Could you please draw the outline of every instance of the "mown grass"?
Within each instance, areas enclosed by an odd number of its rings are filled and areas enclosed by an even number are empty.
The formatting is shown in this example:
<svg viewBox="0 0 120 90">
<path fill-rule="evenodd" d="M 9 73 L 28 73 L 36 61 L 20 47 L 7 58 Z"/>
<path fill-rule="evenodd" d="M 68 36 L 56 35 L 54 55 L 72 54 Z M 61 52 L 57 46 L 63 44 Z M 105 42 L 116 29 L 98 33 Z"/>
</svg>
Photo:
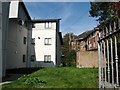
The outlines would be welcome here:
<svg viewBox="0 0 120 90">
<path fill-rule="evenodd" d="M 11 82 L 13 83 L 3 85 L 2 87 L 5 88 L 98 88 L 98 69 L 94 68 L 80 68 L 82 69 L 71 67 L 60 67 L 58 68 L 45 68 L 41 70 L 39 70 L 31 74 L 25 76 L 25 75 L 19 78 L 18 79 L 18 80 Z"/>
</svg>

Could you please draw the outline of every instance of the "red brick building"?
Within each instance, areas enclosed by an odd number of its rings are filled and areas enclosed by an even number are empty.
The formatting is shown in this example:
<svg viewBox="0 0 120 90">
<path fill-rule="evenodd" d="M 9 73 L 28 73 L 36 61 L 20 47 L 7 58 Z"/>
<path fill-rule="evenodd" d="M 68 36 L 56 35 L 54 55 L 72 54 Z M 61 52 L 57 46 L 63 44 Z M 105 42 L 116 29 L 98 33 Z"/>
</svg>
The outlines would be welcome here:
<svg viewBox="0 0 120 90">
<path fill-rule="evenodd" d="M 99 29 L 96 29 L 92 30 L 83 34 L 86 34 L 82 36 L 86 36 L 82 38 L 81 38 L 77 41 L 79 41 L 79 47 L 78 45 L 79 48 L 76 53 L 76 66 L 80 68 L 89 67 L 98 67 L 98 49 L 97 51 L 98 47 L 98 39 Z"/>
<path fill-rule="evenodd" d="M 95 29 L 87 38 L 87 50 L 97 50 L 98 48 L 98 39 L 99 29 Z"/>
<path fill-rule="evenodd" d="M 79 48 L 80 42 L 79 43 L 78 39 L 74 39 L 76 40 L 71 40 L 70 45 L 71 49 L 73 50 L 77 50 Z"/>
</svg>

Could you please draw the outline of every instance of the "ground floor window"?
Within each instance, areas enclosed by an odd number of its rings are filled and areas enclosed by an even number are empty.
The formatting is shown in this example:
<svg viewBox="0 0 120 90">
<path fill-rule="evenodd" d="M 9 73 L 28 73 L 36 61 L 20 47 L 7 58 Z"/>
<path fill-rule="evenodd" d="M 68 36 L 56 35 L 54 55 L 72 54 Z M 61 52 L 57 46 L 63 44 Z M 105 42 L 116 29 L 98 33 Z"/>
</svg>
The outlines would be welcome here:
<svg viewBox="0 0 120 90">
<path fill-rule="evenodd" d="M 51 62 L 51 55 L 44 55 L 44 62 L 49 63 Z"/>
<path fill-rule="evenodd" d="M 31 61 L 35 61 L 35 55 L 31 55 Z"/>
<path fill-rule="evenodd" d="M 24 53 L 23 58 L 23 62 L 27 61 L 26 60 L 26 55 Z"/>
</svg>

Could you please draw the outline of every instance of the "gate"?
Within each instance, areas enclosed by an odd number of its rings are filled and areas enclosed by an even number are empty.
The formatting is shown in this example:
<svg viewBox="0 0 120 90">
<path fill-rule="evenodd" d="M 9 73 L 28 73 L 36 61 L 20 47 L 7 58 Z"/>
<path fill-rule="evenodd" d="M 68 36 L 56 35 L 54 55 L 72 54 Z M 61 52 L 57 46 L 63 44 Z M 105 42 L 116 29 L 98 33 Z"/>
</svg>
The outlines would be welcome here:
<svg viewBox="0 0 120 90">
<path fill-rule="evenodd" d="M 102 24 L 99 29 L 100 29 L 99 35 L 98 46 L 98 55 L 99 71 L 99 88 L 116 88 L 120 86 L 120 33 L 119 35 L 120 31 L 120 18 L 118 19 L 117 19 L 106 21 L 106 23 Z"/>
</svg>

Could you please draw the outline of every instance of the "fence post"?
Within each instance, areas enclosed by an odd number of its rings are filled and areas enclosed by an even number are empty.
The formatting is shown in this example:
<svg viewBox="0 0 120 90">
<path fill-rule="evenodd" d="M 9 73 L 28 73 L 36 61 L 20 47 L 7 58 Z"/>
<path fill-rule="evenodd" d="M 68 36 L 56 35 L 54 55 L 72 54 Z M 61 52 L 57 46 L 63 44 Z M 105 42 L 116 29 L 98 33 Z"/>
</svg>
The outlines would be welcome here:
<svg viewBox="0 0 120 90">
<path fill-rule="evenodd" d="M 110 64 L 109 60 L 110 62 L 109 57 L 109 40 L 108 37 L 106 41 L 107 43 L 107 58 L 108 62 L 107 60 L 108 67 L 107 71 L 108 69 L 108 81 L 110 84 Z M 107 34 L 105 35 L 108 35 L 108 30 L 106 26 L 106 32 Z"/>
<path fill-rule="evenodd" d="M 120 29 L 120 18 L 118 18 L 118 26 L 119 28 L 117 29 Z"/>
<path fill-rule="evenodd" d="M 98 61 L 99 71 L 98 76 L 99 74 L 99 88 L 101 88 L 101 62 L 100 57 L 101 59 L 101 53 L 100 55 L 101 51 L 100 53 L 101 49 L 100 51 L 100 44 L 101 46 L 100 42 L 101 44 L 100 39 L 100 33 L 99 31 L 98 42 Z"/>
<path fill-rule="evenodd" d="M 114 64 L 113 59 L 113 46 L 112 42 L 113 44 L 112 37 L 110 37 L 110 44 L 111 48 L 110 46 L 111 52 L 111 63 L 112 75 L 112 85 L 114 85 L 114 71 L 113 62 Z M 112 30 L 111 25 L 110 23 L 110 34 L 112 34 Z"/>
<path fill-rule="evenodd" d="M 102 44 L 102 40 L 101 43 L 100 50 L 101 54 L 100 52 L 101 58 L 100 56 L 101 64 L 101 77 L 102 89 L 104 86 L 103 81 L 104 83 L 103 72 L 103 64 L 104 66 L 103 61 L 103 54 L 102 49 L 103 45 Z"/>
<path fill-rule="evenodd" d="M 114 36 L 115 42 L 115 55 L 116 67 L 116 83 L 118 87 L 119 84 L 118 71 L 118 59 L 117 46 L 117 40 L 116 35 Z M 116 23 L 114 21 L 114 29 L 116 32 Z"/>
<path fill-rule="evenodd" d="M 106 84 L 106 49 L 105 40 L 103 40 L 103 54 L 104 66 L 104 76 L 105 86 Z M 103 37 L 104 39 L 106 35 L 105 34 L 105 29 L 103 27 Z"/>
<path fill-rule="evenodd" d="M 103 42 L 104 52 L 104 64 L 105 64 L 104 68 L 105 80 L 105 84 L 106 82 L 106 51 L 105 47 L 106 49 L 105 45 L 105 41 Z"/>
</svg>

